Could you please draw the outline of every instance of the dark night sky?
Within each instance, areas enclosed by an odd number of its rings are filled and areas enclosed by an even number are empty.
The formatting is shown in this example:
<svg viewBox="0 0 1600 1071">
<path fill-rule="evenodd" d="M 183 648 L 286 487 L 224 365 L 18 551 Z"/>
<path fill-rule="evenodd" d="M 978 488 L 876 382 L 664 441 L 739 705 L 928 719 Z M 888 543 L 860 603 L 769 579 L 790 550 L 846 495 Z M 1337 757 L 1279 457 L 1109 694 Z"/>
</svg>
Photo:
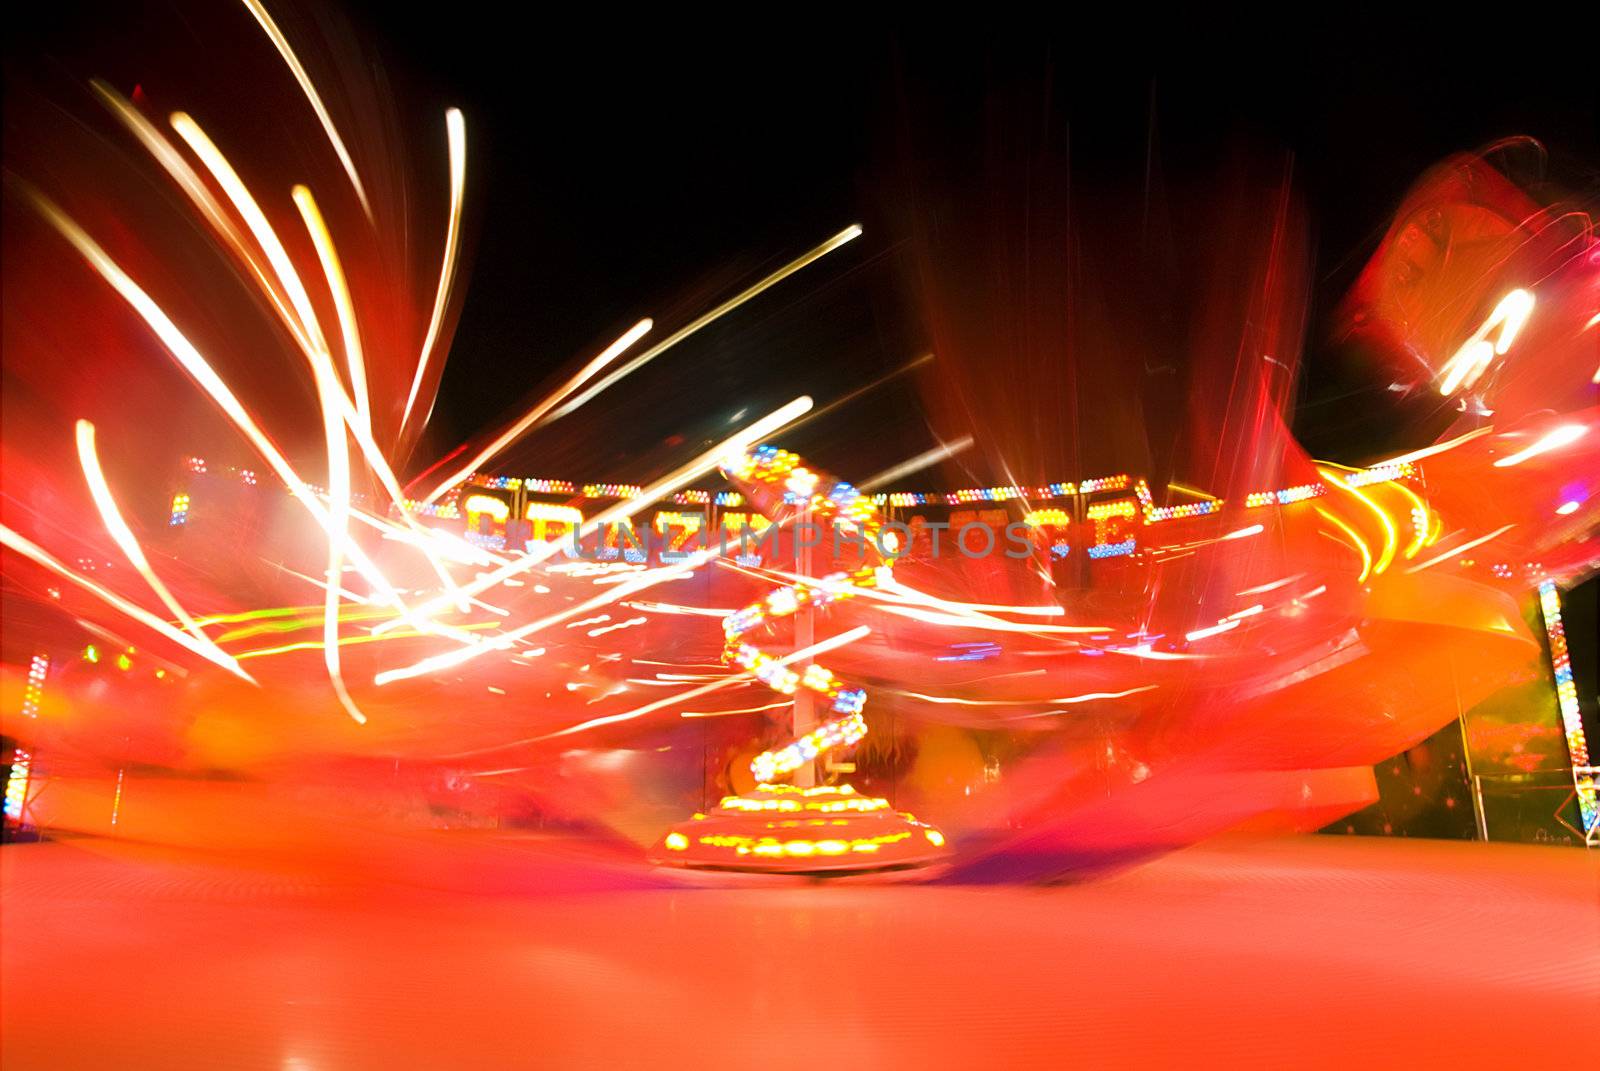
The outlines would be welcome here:
<svg viewBox="0 0 1600 1071">
<path fill-rule="evenodd" d="M 928 154 L 949 157 L 981 149 L 987 129 L 1025 116 L 1033 146 L 1065 150 L 1086 213 L 1118 201 L 1138 207 L 1152 143 L 1157 183 L 1175 200 L 1206 198 L 1222 157 L 1242 145 L 1264 156 L 1289 152 L 1312 224 L 1317 261 L 1314 318 L 1338 298 L 1411 181 L 1444 155 L 1523 132 L 1550 148 L 1553 174 L 1570 186 L 1593 190 L 1598 106 L 1591 73 L 1560 44 L 1559 15 L 1541 15 L 1546 37 L 1507 41 L 1470 17 L 1349 16 L 1312 30 L 1273 26 L 1275 42 L 1256 36 L 1261 26 L 1174 25 L 1144 14 L 1119 26 L 1072 21 L 992 27 L 921 20 L 897 26 L 823 15 L 771 28 L 720 20 L 697 23 L 595 20 L 570 28 L 513 27 L 493 4 L 459 3 L 443 21 L 435 8 L 374 7 L 356 14 L 406 80 L 464 108 L 472 124 L 476 239 L 468 295 L 438 410 L 440 421 L 465 435 L 531 389 L 544 372 L 589 351 L 644 312 L 675 323 L 852 220 L 867 226 L 866 237 L 608 395 L 593 422 L 694 435 L 693 413 L 727 414 L 808 388 L 822 400 L 922 352 L 929 338 L 913 297 L 914 266 L 899 204 Z M 1325 453 L 1386 448 L 1380 433 L 1344 421 L 1362 402 L 1344 395 L 1362 386 L 1313 336 L 1299 430 Z M 817 436 L 824 463 L 861 471 L 843 451 L 882 445 L 885 464 L 930 443 L 907 385 Z M 626 472 L 624 439 L 566 431 L 533 444 L 526 463 L 596 477 Z M 980 213 L 981 190 L 946 187 L 949 211 Z"/>
<path fill-rule="evenodd" d="M 1291 161 L 1315 256 L 1311 333 L 1295 429 L 1315 454 L 1356 462 L 1401 445 L 1378 378 L 1326 344 L 1327 316 L 1410 184 L 1441 157 L 1519 133 L 1542 140 L 1558 184 L 1593 195 L 1600 152 L 1592 69 L 1571 53 L 1585 11 L 1541 9 L 1537 28 L 1514 33 L 1502 18 L 1345 13 L 1310 28 L 1253 19 L 1173 21 L 1143 8 L 1118 18 L 912 20 L 819 11 L 771 27 L 748 18 L 576 11 L 542 24 L 476 0 L 441 7 L 360 1 L 344 7 L 364 45 L 380 56 L 423 167 L 444 162 L 426 155 L 445 105 L 460 105 L 468 118 L 470 151 L 465 301 L 440 393 L 430 449 L 443 449 L 514 416 L 528 400 L 643 314 L 657 318 L 657 337 L 852 221 L 864 224 L 866 236 L 663 357 L 570 420 L 534 434 L 504 459 L 508 470 L 589 479 L 643 478 L 682 448 L 718 433 L 738 411 L 770 408 L 805 390 L 823 404 L 933 348 L 916 244 L 918 228 L 1035 245 L 1019 262 L 1046 279 L 1075 249 L 1090 287 L 1123 270 L 1141 220 L 1159 222 L 1147 261 L 1169 268 L 1164 285 L 1110 306 L 1129 329 L 1183 314 L 1200 274 L 1184 257 L 1234 160 Z M 184 58 L 210 42 L 187 6 L 157 3 L 33 6 L 10 16 L 7 59 L 54 50 L 78 54 L 68 63 L 131 87 L 155 58 L 129 45 L 144 25 L 177 15 Z M 793 444 L 823 466 L 858 479 L 931 445 L 926 367 L 798 434 Z M 1146 458 L 1084 447 L 1077 427 L 1042 450 L 1040 478 L 1073 478 L 1101 465 L 1138 468 Z M 1149 389 L 1127 377 L 1077 386 L 1080 406 Z M 964 302 L 990 302 L 984 276 L 960 277 Z M 1053 397 L 1011 416 L 1022 438 Z M 990 467 L 928 475 L 933 482 L 998 476 Z M 305 29 L 294 5 L 276 5 L 287 28 Z M 1182 353 L 1153 352 L 1144 366 L 1183 360 Z M 1045 220 L 1066 211 L 1071 226 L 1052 233 Z"/>
</svg>

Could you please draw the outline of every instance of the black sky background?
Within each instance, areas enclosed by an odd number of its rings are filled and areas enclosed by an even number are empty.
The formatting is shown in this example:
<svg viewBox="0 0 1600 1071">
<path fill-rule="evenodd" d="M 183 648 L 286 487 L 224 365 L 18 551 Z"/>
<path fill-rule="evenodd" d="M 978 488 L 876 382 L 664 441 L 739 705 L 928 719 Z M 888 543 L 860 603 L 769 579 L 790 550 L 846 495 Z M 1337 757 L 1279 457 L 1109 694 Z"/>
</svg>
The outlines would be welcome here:
<svg viewBox="0 0 1600 1071">
<path fill-rule="evenodd" d="M 822 13 L 765 27 L 734 19 L 583 19 L 568 29 L 514 24 L 497 5 L 464 2 L 449 9 L 357 6 L 353 14 L 408 82 L 466 110 L 472 133 L 475 242 L 467 297 L 436 413 L 441 439 L 472 434 L 562 363 L 592 351 L 638 315 L 650 313 L 667 329 L 853 220 L 865 224 L 866 236 L 607 394 L 583 429 L 542 434 L 512 461 L 586 478 L 619 478 L 646 438 L 705 432 L 740 409 L 777 404 L 804 388 L 825 401 L 925 351 L 930 340 L 918 306 L 903 201 L 924 159 L 978 151 L 995 124 L 1035 123 L 1032 147 L 1065 155 L 1072 201 L 1087 222 L 1111 210 L 1135 219 L 1151 178 L 1181 239 L 1184 204 L 1212 197 L 1226 158 L 1243 148 L 1260 157 L 1289 159 L 1310 218 L 1316 259 L 1312 333 L 1295 428 L 1318 455 L 1358 461 L 1386 447 L 1381 388 L 1326 343 L 1320 328 L 1411 182 L 1442 157 L 1518 133 L 1537 137 L 1551 152 L 1550 174 L 1567 189 L 1595 189 L 1597 98 L 1592 68 L 1567 45 L 1559 11 L 1545 11 L 1537 34 L 1511 32 L 1464 14 L 1350 14 L 1298 31 L 1281 22 L 1175 23 L 1151 11 L 1117 21 L 1059 16 L 1053 21 L 909 18 L 897 23 Z M 907 377 L 799 444 L 855 478 L 932 444 Z M 979 216 L 984 190 L 944 185 L 946 209 Z"/>
<path fill-rule="evenodd" d="M 441 6 L 358 1 L 273 6 L 291 35 L 344 22 L 381 63 L 422 168 L 444 169 L 439 112 L 459 105 L 470 127 L 465 298 L 429 434 L 411 467 L 514 417 L 553 380 L 646 314 L 663 334 L 853 221 L 866 236 L 670 352 L 569 419 L 536 432 L 504 457 L 506 471 L 589 480 L 644 478 L 685 446 L 718 436 L 741 411 L 753 415 L 807 391 L 823 405 L 933 349 L 916 232 L 937 230 L 1029 273 L 1035 288 L 996 317 L 1050 335 L 1064 271 L 1083 294 L 1139 276 L 1109 296 L 1107 316 L 1124 328 L 1132 371 L 1073 383 L 1076 420 L 1046 395 L 989 428 L 998 442 L 928 476 L 931 485 L 996 480 L 1039 439 L 1031 480 L 1081 477 L 1101 468 L 1158 470 L 1163 424 L 1184 398 L 1182 342 L 1160 325 L 1193 316 L 1209 266 L 1197 258 L 1217 206 L 1238 193 L 1239 160 L 1266 174 L 1289 172 L 1308 221 L 1314 285 L 1294 430 L 1316 457 L 1366 461 L 1420 432 L 1359 355 L 1328 344 L 1328 317 L 1409 186 L 1434 162 L 1512 135 L 1533 135 L 1549 149 L 1552 187 L 1592 197 L 1600 187 L 1600 95 L 1581 45 L 1593 11 L 1543 7 L 1535 18 L 1347 9 L 1296 25 L 1285 14 L 1175 16 L 1151 9 L 884 15 L 809 7 L 803 16 L 571 9 L 557 15 L 474 0 Z M 7 12 L 6 62 L 58 52 L 62 71 L 94 71 L 129 89 L 151 63 L 220 60 L 257 37 L 241 8 L 232 22 L 161 3 L 28 6 Z M 943 372 L 926 366 L 795 434 L 792 444 L 824 467 L 858 480 L 934 444 L 928 396 Z M 998 303 L 987 275 L 948 263 L 968 304 Z M 1100 407 L 1128 402 L 1141 433 L 1105 434 Z M 170 52 L 152 57 L 146 25 L 180 26 Z"/>
</svg>

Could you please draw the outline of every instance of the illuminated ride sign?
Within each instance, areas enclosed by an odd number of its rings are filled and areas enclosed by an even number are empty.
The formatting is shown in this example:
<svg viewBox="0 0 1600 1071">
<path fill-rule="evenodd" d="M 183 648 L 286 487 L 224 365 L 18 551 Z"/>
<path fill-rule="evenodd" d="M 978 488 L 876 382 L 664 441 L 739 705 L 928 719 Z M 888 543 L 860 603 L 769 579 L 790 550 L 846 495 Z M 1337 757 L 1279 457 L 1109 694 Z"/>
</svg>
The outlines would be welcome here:
<svg viewBox="0 0 1600 1071">
<path fill-rule="evenodd" d="M 1005 557 L 1015 559 L 1038 557 L 1059 561 L 1077 553 L 1096 561 L 1133 556 L 1149 538 L 1140 531 L 1156 525 L 1219 514 L 1223 503 L 1215 498 L 1164 506 L 1156 505 L 1146 482 L 1124 474 L 1077 483 L 1055 483 L 1035 489 L 1015 487 L 972 489 L 939 494 L 893 493 L 870 496 L 889 519 L 882 526 L 882 545 L 869 548 L 890 558 Z M 604 561 L 676 561 L 700 550 L 713 550 L 752 566 L 792 556 L 797 547 L 812 546 L 838 557 L 863 551 L 858 533 L 814 525 L 807 531 L 779 533 L 736 492 L 685 491 L 670 497 L 672 507 L 577 535 L 585 517 L 576 502 L 625 498 L 636 491 L 631 485 L 575 485 L 565 481 L 475 477 L 454 498 L 473 541 L 520 550 L 525 541 L 572 543 L 567 556 Z M 1319 482 L 1249 494 L 1245 509 L 1288 505 L 1324 495 L 1329 488 Z M 1414 470 L 1406 465 L 1391 472 L 1374 470 L 1362 483 L 1413 477 Z M 521 509 L 526 525 L 510 521 L 518 500 L 534 494 L 565 497 L 563 504 L 528 497 Z"/>
</svg>

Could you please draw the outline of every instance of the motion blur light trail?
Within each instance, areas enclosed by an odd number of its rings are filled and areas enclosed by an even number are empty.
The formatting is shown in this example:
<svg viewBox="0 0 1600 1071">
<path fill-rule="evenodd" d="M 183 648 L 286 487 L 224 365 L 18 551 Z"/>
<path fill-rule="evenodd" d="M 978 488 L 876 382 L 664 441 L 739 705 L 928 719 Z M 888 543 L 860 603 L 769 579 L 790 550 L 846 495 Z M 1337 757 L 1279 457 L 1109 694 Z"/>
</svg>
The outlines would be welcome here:
<svg viewBox="0 0 1600 1071">
<path fill-rule="evenodd" d="M 1538 676 L 1535 604 L 1556 651 L 1562 590 L 1595 574 L 1600 422 L 1594 388 L 1600 249 L 1584 206 L 1539 200 L 1507 175 L 1520 141 L 1447 162 L 1418 182 L 1336 318 L 1375 386 L 1398 400 L 1393 449 L 1352 467 L 1313 460 L 1288 429 L 1307 314 L 1308 256 L 1286 177 L 1271 205 L 1202 249 L 1207 299 L 1183 341 L 1181 405 L 1137 411 L 1143 385 L 1117 378 L 1160 363 L 1091 315 L 1069 319 L 1070 345 L 1041 355 L 1032 320 L 1016 333 L 984 260 L 929 233 L 913 242 L 937 361 L 924 357 L 814 402 L 798 389 L 741 405 L 715 435 L 688 434 L 608 484 L 494 473 L 514 446 L 570 428 L 604 390 L 862 236 L 848 226 L 677 327 L 634 316 L 596 328 L 594 350 L 482 435 L 435 455 L 422 448 L 461 296 L 468 120 L 445 111 L 442 168 L 409 170 L 389 136 L 406 125 L 364 112 L 354 60 L 336 78 L 255 0 L 232 11 L 288 89 L 270 128 L 313 131 L 295 153 L 256 143 L 205 101 L 88 83 L 94 118 L 54 128 L 7 159 L 8 270 L 4 522 L 8 616 L 36 623 L 6 672 L 5 735 L 18 740 L 16 813 L 39 827 L 298 860 L 444 824 L 576 830 L 606 859 L 769 870 L 862 870 L 930 863 L 916 881 L 1038 880 L 1181 846 L 1234 826 L 1314 829 L 1374 799 L 1373 765 L 1416 745 L 1483 699 Z M 823 474 L 770 441 L 851 413 L 846 406 L 915 368 L 938 446 L 861 461 L 862 487 Z M 1582 835 L 1596 836 L 1594 789 L 1567 662 L 1553 667 Z M 953 457 L 971 473 L 958 491 L 898 489 Z M 765 551 L 714 545 L 745 530 L 772 541 Z M 848 538 L 802 547 L 802 520 Z M 196 449 L 175 478 L 162 459 Z"/>
</svg>

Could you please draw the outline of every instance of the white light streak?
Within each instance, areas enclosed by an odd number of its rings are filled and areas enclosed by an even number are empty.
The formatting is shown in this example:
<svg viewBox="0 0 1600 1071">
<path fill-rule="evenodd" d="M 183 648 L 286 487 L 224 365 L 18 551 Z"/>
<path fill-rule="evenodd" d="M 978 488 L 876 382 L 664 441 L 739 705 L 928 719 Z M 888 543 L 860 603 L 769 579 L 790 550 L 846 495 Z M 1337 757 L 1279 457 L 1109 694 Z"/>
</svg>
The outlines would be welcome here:
<svg viewBox="0 0 1600 1071">
<path fill-rule="evenodd" d="M 1547 452 L 1571 444 L 1584 435 L 1588 430 L 1585 426 L 1577 424 L 1566 424 L 1549 431 L 1532 444 L 1517 452 L 1497 460 L 1493 464 L 1497 469 L 1514 466 Z"/>
<path fill-rule="evenodd" d="M 450 204 L 445 245 L 434 304 L 413 380 L 403 412 L 400 428 L 402 437 L 408 425 L 433 352 L 436 347 L 456 270 L 466 167 L 466 137 L 464 117 L 458 109 L 452 108 L 446 111 L 446 123 L 449 159 Z"/>
</svg>

